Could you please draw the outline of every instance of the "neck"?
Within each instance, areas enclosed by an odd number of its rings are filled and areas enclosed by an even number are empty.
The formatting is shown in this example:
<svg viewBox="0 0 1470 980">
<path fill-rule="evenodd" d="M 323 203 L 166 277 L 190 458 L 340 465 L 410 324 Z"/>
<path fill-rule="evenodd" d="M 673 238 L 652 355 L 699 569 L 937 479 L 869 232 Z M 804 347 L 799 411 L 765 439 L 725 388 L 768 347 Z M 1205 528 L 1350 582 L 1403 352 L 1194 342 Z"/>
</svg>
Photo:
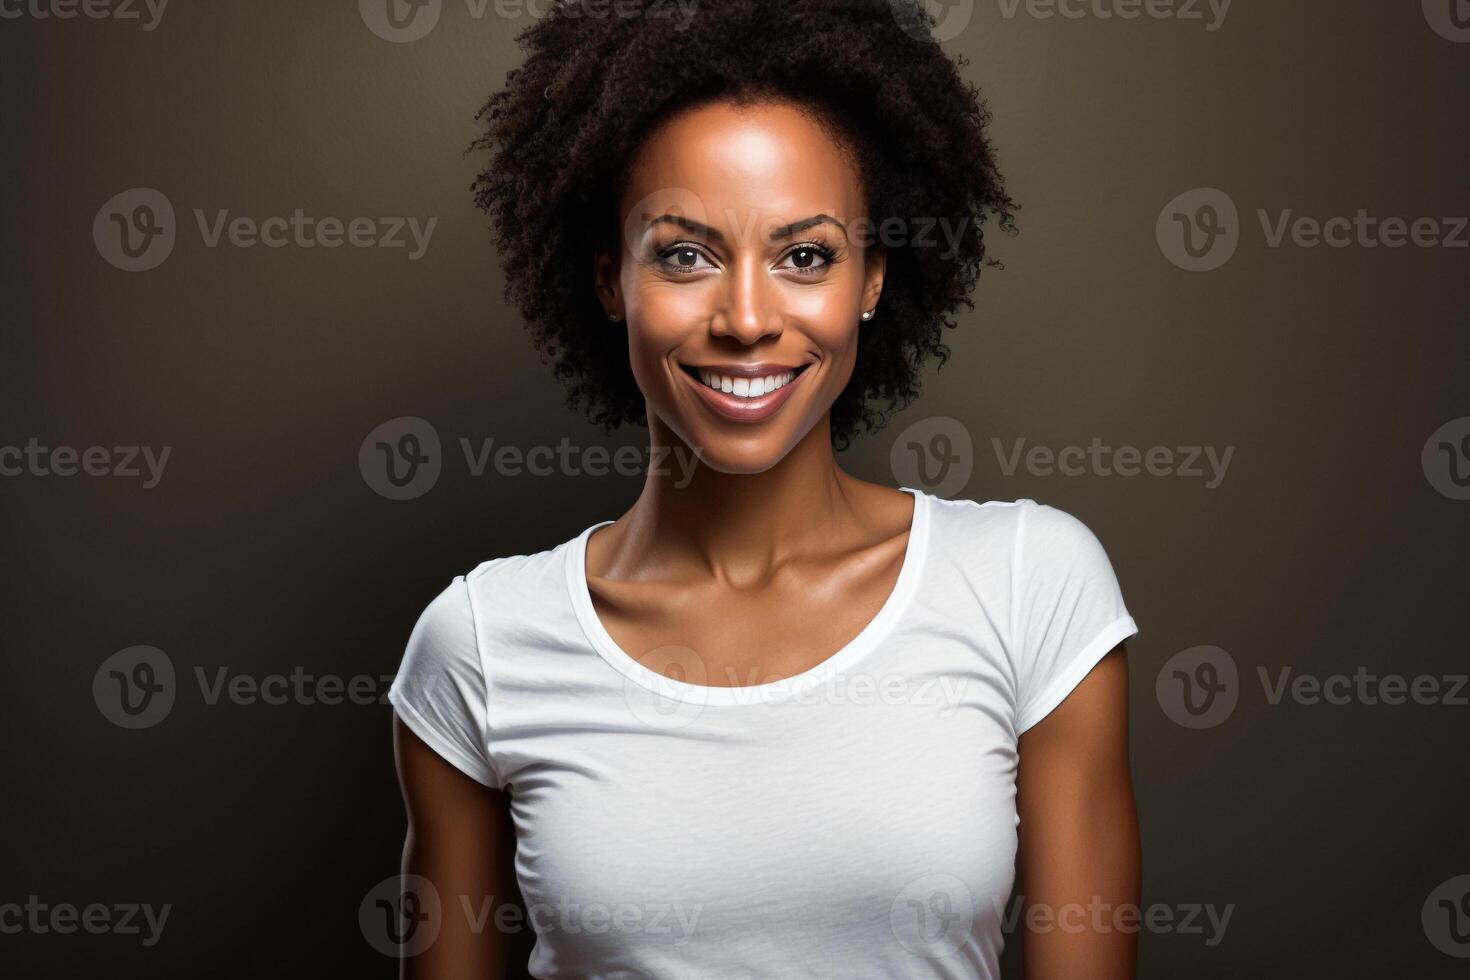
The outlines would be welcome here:
<svg viewBox="0 0 1470 980">
<path fill-rule="evenodd" d="M 830 543 L 833 524 L 856 525 L 856 489 L 859 482 L 840 468 L 831 445 L 830 419 L 824 416 L 776 465 L 755 474 L 723 473 L 693 459 L 693 450 L 651 413 L 649 417 L 651 461 L 664 463 L 651 467 L 639 498 L 628 513 L 627 533 L 614 564 L 634 566 L 649 558 L 657 565 L 695 563 L 720 578 L 734 582 L 758 580 L 791 554 L 822 550 L 823 541 Z"/>
</svg>

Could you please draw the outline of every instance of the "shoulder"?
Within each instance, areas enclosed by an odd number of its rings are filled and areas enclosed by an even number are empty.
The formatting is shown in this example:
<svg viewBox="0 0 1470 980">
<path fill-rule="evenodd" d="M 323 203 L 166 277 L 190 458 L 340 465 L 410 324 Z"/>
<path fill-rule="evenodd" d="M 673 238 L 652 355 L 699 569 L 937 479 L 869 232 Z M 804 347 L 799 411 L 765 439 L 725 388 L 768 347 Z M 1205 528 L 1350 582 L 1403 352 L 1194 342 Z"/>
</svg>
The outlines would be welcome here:
<svg viewBox="0 0 1470 980">
<path fill-rule="evenodd" d="M 1101 542 L 1091 529 L 1081 520 L 1067 511 L 1026 499 L 1018 510 L 1017 545 L 1017 561 L 1023 570 L 1061 569 L 1107 561 Z"/>
<path fill-rule="evenodd" d="M 580 534 L 553 547 L 531 553 L 508 555 L 485 560 L 462 574 L 455 575 L 424 608 L 415 627 L 413 646 L 429 645 L 457 655 L 471 661 L 476 645 L 499 636 L 499 631 L 529 621 L 545 620 L 564 608 L 568 586 L 569 562 L 581 538 Z"/>
<path fill-rule="evenodd" d="M 1065 510 L 1028 498 L 982 501 L 930 497 L 932 523 L 931 536 L 937 547 L 947 550 L 958 563 L 971 567 L 980 562 L 991 568 L 1004 565 L 1015 578 L 1052 574 L 1066 574 L 1069 569 L 1094 569 L 1100 564 L 1106 567 L 1108 559 L 1100 541 L 1086 523 Z"/>
</svg>

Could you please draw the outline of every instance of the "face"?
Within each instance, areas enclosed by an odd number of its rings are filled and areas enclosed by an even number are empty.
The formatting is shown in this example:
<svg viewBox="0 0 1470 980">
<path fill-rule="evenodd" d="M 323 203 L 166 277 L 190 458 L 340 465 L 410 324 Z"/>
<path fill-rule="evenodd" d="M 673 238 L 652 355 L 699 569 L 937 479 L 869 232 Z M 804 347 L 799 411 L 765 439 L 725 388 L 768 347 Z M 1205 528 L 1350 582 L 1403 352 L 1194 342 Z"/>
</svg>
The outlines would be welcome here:
<svg viewBox="0 0 1470 980">
<path fill-rule="evenodd" d="M 861 178 L 845 150 L 821 125 L 791 105 L 776 103 L 746 106 L 718 103 L 686 111 L 670 119 L 646 142 L 633 162 L 619 212 L 623 219 L 621 253 L 598 256 L 597 288 L 605 309 L 626 319 L 632 371 L 648 406 L 650 429 L 662 427 L 722 473 L 755 473 L 772 467 L 805 438 L 829 439 L 828 412 L 854 371 L 861 314 L 876 307 L 884 273 L 882 249 L 862 241 L 866 210 Z"/>
</svg>

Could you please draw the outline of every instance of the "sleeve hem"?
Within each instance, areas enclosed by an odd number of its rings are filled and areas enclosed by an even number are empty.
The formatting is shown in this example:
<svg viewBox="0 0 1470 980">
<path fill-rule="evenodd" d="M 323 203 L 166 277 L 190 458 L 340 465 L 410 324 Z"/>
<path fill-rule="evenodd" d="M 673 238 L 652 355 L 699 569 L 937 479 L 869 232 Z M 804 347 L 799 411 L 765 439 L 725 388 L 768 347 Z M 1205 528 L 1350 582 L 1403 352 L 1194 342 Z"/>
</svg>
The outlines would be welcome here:
<svg viewBox="0 0 1470 980">
<path fill-rule="evenodd" d="M 409 729 L 427 744 L 439 755 L 464 774 L 479 783 L 493 789 L 499 788 L 484 763 L 474 760 L 450 741 L 394 689 L 390 689 L 389 698 L 397 714 Z"/>
<path fill-rule="evenodd" d="M 1017 737 L 1039 722 L 1060 704 L 1080 683 L 1097 663 L 1122 641 L 1136 634 L 1138 630 L 1133 618 L 1126 615 L 1107 626 L 1074 658 L 1063 673 L 1056 678 L 1025 715 L 1017 720 L 1016 733 Z"/>
</svg>

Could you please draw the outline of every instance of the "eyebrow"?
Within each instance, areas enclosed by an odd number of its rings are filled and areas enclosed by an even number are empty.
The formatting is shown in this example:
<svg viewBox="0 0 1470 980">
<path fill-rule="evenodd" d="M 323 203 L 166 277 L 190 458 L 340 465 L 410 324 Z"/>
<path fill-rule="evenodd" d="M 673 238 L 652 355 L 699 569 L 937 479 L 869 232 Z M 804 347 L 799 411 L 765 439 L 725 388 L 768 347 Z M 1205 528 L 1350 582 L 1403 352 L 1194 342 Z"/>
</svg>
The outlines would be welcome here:
<svg viewBox="0 0 1470 980">
<path fill-rule="evenodd" d="M 725 244 L 725 239 L 721 231 L 681 215 L 665 213 L 654 218 L 649 223 L 649 227 L 662 223 L 668 223 L 721 244 Z M 828 214 L 822 213 L 784 225 L 772 230 L 770 240 L 776 241 L 793 236 L 802 231 L 820 224 L 829 223 L 836 225 L 846 238 L 846 228 L 841 222 Z"/>
<path fill-rule="evenodd" d="M 723 244 L 725 240 L 721 232 L 704 224 L 682 216 L 666 213 L 652 219 L 649 223 L 650 227 L 662 223 L 669 223 L 695 234 Z"/>
<path fill-rule="evenodd" d="M 772 231 L 770 237 L 773 241 L 789 237 L 814 226 L 826 223 L 835 224 L 843 233 L 845 238 L 847 233 L 844 225 L 832 216 L 822 213 L 777 228 Z"/>
</svg>

